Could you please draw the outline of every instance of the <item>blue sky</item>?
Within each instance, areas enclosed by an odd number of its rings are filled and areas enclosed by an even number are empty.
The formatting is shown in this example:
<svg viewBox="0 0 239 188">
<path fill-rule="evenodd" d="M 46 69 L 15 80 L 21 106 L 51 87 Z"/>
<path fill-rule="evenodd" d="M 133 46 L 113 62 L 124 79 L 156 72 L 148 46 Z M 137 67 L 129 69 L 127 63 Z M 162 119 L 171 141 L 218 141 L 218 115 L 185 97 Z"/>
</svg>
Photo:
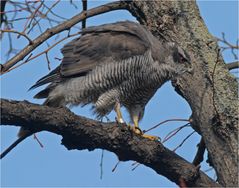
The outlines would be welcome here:
<svg viewBox="0 0 239 188">
<path fill-rule="evenodd" d="M 53 186 L 58 187 L 81 186 L 98 186 L 151 187 L 165 187 L 174 186 L 176 185 L 147 167 L 141 165 L 133 171 L 132 161 L 120 163 L 114 173 L 112 170 L 118 161 L 116 155 L 104 150 L 103 165 L 103 178 L 100 180 L 100 163 L 102 150 L 96 150 L 92 152 L 75 150 L 67 151 L 61 144 L 61 137 L 50 133 L 43 132 L 37 134 L 45 148 L 40 147 L 35 140 L 31 137 L 26 140 L 16 148 L 5 158 L 1 162 L 1 186 L 4 187 L 48 187 Z M 35 103 L 42 103 L 42 101 L 36 100 L 31 97 L 40 89 L 27 92 L 28 88 L 34 84 L 39 78 L 47 74 L 48 70 L 45 57 L 41 56 L 27 64 L 1 77 L 1 97 L 4 98 L 20 100 L 28 100 Z M 161 88 L 149 103 L 146 108 L 144 119 L 140 123 L 141 129 L 147 129 L 164 120 L 174 118 L 187 118 L 191 115 L 191 110 L 183 98 L 176 94 L 169 81 Z M 224 32 L 228 41 L 234 43 L 238 37 L 238 1 L 198 1 L 199 8 L 202 16 L 212 35 L 220 37 L 222 32 Z M 120 20 L 136 20 L 126 11 L 116 11 L 110 13 L 104 14 L 87 20 L 87 25 L 98 25 L 113 22 Z M 196 133 L 187 140 L 183 146 L 177 150 L 177 153 L 191 162 L 196 152 L 196 146 L 200 138 Z M 15 140 L 18 128 L 14 127 L 3 127 L 1 130 L 1 151 Z M 149 133 L 164 138 L 168 132 L 182 125 L 184 122 L 171 122 L 163 125 Z M 164 145 L 173 150 L 192 130 L 191 128 L 185 128 L 178 134 L 167 142 Z M 56 11 L 61 13 L 61 16 L 69 18 L 79 12 L 66 2 L 56 7 Z M 53 57 L 61 57 L 60 50 L 67 40 L 52 50 L 49 55 L 52 69 L 60 63 Z M 85 116 L 93 118 L 89 107 L 71 109 L 76 113 Z M 5 55 L 9 44 L 7 40 L 3 39 L 1 46 L 1 63 L 6 61 Z M 26 45 L 25 39 L 18 39 L 14 38 L 15 47 L 19 49 Z M 234 60 L 230 52 L 224 52 L 224 58 L 227 63 Z M 106 3 L 101 1 L 89 1 L 89 8 Z M 40 52 L 47 47 L 44 43 L 35 53 Z M 209 168 L 204 162 L 201 170 L 205 170 Z M 22 28 L 22 23 L 16 24 L 16 28 Z M 115 114 L 111 113 L 109 117 L 114 120 Z M 208 173 L 213 177 L 215 172 L 211 171 Z M 36 30 L 32 36 L 33 37 L 39 34 Z M 128 115 L 124 112 L 125 119 L 128 120 Z M 55 37 L 49 41 L 54 42 Z M 76 2 L 79 6 L 81 2 Z"/>
</svg>

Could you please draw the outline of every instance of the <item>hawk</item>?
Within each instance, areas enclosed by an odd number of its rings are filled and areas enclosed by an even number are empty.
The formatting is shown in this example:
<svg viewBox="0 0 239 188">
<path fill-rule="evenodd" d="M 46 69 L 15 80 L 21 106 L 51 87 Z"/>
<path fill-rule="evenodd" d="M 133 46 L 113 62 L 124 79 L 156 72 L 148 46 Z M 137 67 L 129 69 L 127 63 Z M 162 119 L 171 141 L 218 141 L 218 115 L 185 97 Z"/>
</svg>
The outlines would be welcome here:
<svg viewBox="0 0 239 188">
<path fill-rule="evenodd" d="M 190 59 L 187 53 L 181 48 L 174 43 L 160 41 L 155 37 L 143 26 L 138 23 L 126 21 L 90 27 L 83 29 L 80 37 L 73 40 L 64 46 L 62 49 L 63 58 L 61 64 L 54 70 L 36 82 L 30 89 L 49 84 L 47 87 L 35 95 L 35 99 L 47 98 L 43 104 L 55 107 L 70 105 L 80 105 L 93 104 L 93 109 L 99 119 L 114 110 L 116 111 L 118 121 L 123 123 L 123 119 L 120 109 L 123 105 L 127 110 L 133 123 L 132 130 L 137 133 L 151 139 L 155 139 L 155 137 L 143 134 L 139 128 L 139 122 L 142 118 L 144 114 L 144 110 L 146 105 L 160 87 L 167 81 L 191 69 Z"/>
</svg>

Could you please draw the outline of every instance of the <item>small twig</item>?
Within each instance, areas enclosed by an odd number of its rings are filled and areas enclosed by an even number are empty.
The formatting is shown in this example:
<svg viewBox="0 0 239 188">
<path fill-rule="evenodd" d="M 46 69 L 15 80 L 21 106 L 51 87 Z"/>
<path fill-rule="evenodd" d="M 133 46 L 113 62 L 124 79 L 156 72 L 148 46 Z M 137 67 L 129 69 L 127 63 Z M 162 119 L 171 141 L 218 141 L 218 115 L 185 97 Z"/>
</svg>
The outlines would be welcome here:
<svg viewBox="0 0 239 188">
<path fill-rule="evenodd" d="M 217 40 L 225 44 L 230 48 L 237 49 L 239 49 L 239 46 L 238 45 L 234 45 L 228 42 L 225 37 L 225 33 L 222 33 L 222 35 L 223 39 L 218 38 L 216 37 Z M 222 48 L 224 48 L 223 46 Z"/>
<path fill-rule="evenodd" d="M 7 33 L 8 37 L 9 45 L 9 49 L 6 54 L 6 59 L 8 60 L 10 56 L 10 54 L 18 54 L 16 53 L 20 50 L 13 48 L 13 44 L 12 40 L 11 35 L 10 33 Z"/>
<path fill-rule="evenodd" d="M 57 61 L 62 61 L 62 58 L 54 57 L 54 59 L 59 60 Z"/>
<path fill-rule="evenodd" d="M 206 149 L 205 144 L 202 138 L 201 139 L 198 145 L 198 150 L 192 163 L 196 166 L 197 166 L 202 162 L 204 158 L 203 158 L 205 150 Z"/>
<path fill-rule="evenodd" d="M 118 161 L 112 170 L 112 172 L 114 172 L 120 163 L 120 161 Z"/>
<path fill-rule="evenodd" d="M 53 15 L 57 17 L 58 18 L 62 19 L 63 20 L 67 20 L 67 18 L 61 16 L 52 11 L 53 8 L 58 4 L 60 0 L 56 1 L 51 7 L 48 7 L 48 6 L 44 4 L 43 6 L 47 8 L 49 10 L 42 16 L 45 16 L 46 17 L 49 12 Z"/>
<path fill-rule="evenodd" d="M 41 3 L 40 4 L 31 15 L 30 17 L 29 24 L 26 24 L 26 27 L 24 27 L 23 33 L 25 33 L 27 28 L 29 28 L 32 22 L 35 18 L 35 17 L 39 10 L 42 6 L 44 4 L 44 0 L 40 1 Z"/>
<path fill-rule="evenodd" d="M 51 70 L 50 65 L 50 61 L 48 56 L 48 52 L 45 53 L 48 67 L 49 72 Z"/>
<path fill-rule="evenodd" d="M 100 164 L 100 179 L 104 178 L 103 177 L 103 160 L 104 154 L 104 150 L 102 150 Z"/>
<path fill-rule="evenodd" d="M 21 9 L 17 9 L 5 11 L 1 11 L 0 14 L 1 15 L 8 13 L 20 12 L 24 10 L 28 10 L 25 8 L 19 8 Z"/>
<path fill-rule="evenodd" d="M 2 1 L 1 2 L 1 11 L 0 9 L 1 13 L 0 18 L 1 16 L 0 21 L 0 25 L 1 27 L 2 23 L 7 21 L 6 14 L 5 16 L 6 11 L 5 13 L 5 8 L 7 1 L 8 0 Z"/>
<path fill-rule="evenodd" d="M 33 13 L 34 14 L 31 9 L 31 7 L 34 8 L 34 6 L 31 6 L 27 3 L 25 3 L 26 8 L 25 9 L 26 11 L 30 13 L 30 15 L 26 21 L 23 27 L 23 31 L 22 31 L 24 34 L 26 30 L 29 25 L 28 26 L 29 20 L 30 22 L 33 17 Z"/>
<path fill-rule="evenodd" d="M 83 11 L 87 11 L 87 0 L 82 0 Z M 82 20 L 82 29 L 86 27 L 86 18 Z"/>
<path fill-rule="evenodd" d="M 70 5 L 71 3 L 72 7 L 73 5 L 76 10 L 78 8 L 76 4 L 72 2 L 74 1 L 72 0 L 70 0 Z"/>
<path fill-rule="evenodd" d="M 165 123 L 173 121 L 184 121 L 188 122 L 191 120 L 185 119 L 181 119 L 177 118 L 175 119 L 171 119 L 165 120 L 152 127 L 147 130 L 144 130 L 143 133 L 145 133 L 152 130 Z"/>
<path fill-rule="evenodd" d="M 31 53 L 27 58 L 25 61 L 27 61 L 31 58 L 33 54 Z"/>
<path fill-rule="evenodd" d="M 131 171 L 134 171 L 139 165 L 140 167 L 140 163 L 137 163 L 135 167 L 131 169 L 133 170 Z"/>
<path fill-rule="evenodd" d="M 40 22 L 42 18 L 46 18 L 48 19 L 49 23 L 51 26 L 52 28 L 53 26 L 51 24 L 52 19 L 48 18 L 47 17 L 47 15 L 50 11 L 53 15 L 54 12 L 52 10 L 60 1 L 61 0 L 57 0 L 50 8 L 48 7 L 44 4 L 43 3 L 43 7 L 46 7 L 48 9 L 44 15 L 42 12 L 42 14 L 38 20 L 37 21 L 36 19 L 34 24 L 32 24 L 32 26 L 27 33 L 29 34 L 35 26 L 35 25 L 39 25 L 39 21 Z"/>
<path fill-rule="evenodd" d="M 13 30 L 9 30 L 5 29 L 4 30 L 0 30 L 0 31 L 4 33 L 4 32 L 11 33 L 15 33 L 24 37 L 29 41 L 29 45 L 33 44 L 33 42 L 25 33 Z"/>
<path fill-rule="evenodd" d="M 209 168 L 205 170 L 204 171 L 204 172 L 208 172 L 214 169 L 213 168 L 212 166 L 211 168 Z"/>
<path fill-rule="evenodd" d="M 34 132 L 33 137 L 36 141 L 37 141 L 41 148 L 43 148 L 44 147 L 40 140 L 38 138 Z"/>
<path fill-rule="evenodd" d="M 165 137 L 162 142 L 163 143 L 164 143 L 175 135 L 181 130 L 186 127 L 190 125 L 190 123 L 188 123 L 175 129 L 169 132 Z"/>
<path fill-rule="evenodd" d="M 136 166 L 131 169 L 133 171 L 141 164 L 139 163 L 136 161 L 132 163 L 131 166 Z"/>
<path fill-rule="evenodd" d="M 239 50 L 239 40 L 237 40 L 235 45 L 230 43 L 231 42 L 228 42 L 225 36 L 225 33 L 222 33 L 222 39 L 216 37 L 217 41 L 224 43 L 226 46 L 223 46 L 221 47 L 222 51 L 230 49 L 232 54 L 236 60 L 237 58 L 238 60 L 237 52 L 236 54 L 235 50 Z"/>
<path fill-rule="evenodd" d="M 183 145 L 186 140 L 193 135 L 196 131 L 191 132 L 184 140 L 183 138 L 183 141 L 174 149 L 173 150 L 174 152 Z"/>
<path fill-rule="evenodd" d="M 69 36 L 63 38 L 48 48 L 40 53 L 28 59 L 28 61 L 25 61 L 20 64 L 17 65 L 13 67 L 6 71 L 8 72 L 21 66 L 24 64 L 25 64 L 30 61 L 44 54 L 49 52 L 50 50 L 63 41 L 69 38 L 70 37 L 72 37 L 78 35 L 80 32 L 73 34 Z M 5 71 L 4 73 L 6 73 Z"/>
</svg>

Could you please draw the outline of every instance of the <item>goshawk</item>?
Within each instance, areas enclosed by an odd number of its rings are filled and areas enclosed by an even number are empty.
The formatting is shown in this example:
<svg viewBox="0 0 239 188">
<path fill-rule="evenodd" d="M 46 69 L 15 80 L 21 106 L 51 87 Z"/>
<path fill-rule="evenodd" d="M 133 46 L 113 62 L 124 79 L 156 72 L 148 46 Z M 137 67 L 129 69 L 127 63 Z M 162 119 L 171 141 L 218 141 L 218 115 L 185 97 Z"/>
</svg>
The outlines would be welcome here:
<svg viewBox="0 0 239 188">
<path fill-rule="evenodd" d="M 128 110 L 131 119 L 134 125 L 132 128 L 135 132 L 139 132 L 138 122 L 142 119 L 146 105 L 156 92 L 164 83 L 172 78 L 190 70 L 191 68 L 189 57 L 184 50 L 174 43 L 160 41 L 155 37 L 143 26 L 137 23 L 127 21 L 108 24 L 83 29 L 80 37 L 73 40 L 64 46 L 62 50 L 63 56 L 61 64 L 47 75 L 42 78 L 33 85 L 31 89 L 50 83 L 47 87 L 34 96 L 37 98 L 46 98 L 44 104 L 54 107 L 69 105 L 84 105 L 92 103 L 94 111 L 99 118 L 105 116 L 114 109 L 117 114 L 117 119 L 120 123 L 123 121 L 120 109 L 122 105 Z M 155 138 L 147 135 L 143 135 L 144 137 Z"/>
</svg>

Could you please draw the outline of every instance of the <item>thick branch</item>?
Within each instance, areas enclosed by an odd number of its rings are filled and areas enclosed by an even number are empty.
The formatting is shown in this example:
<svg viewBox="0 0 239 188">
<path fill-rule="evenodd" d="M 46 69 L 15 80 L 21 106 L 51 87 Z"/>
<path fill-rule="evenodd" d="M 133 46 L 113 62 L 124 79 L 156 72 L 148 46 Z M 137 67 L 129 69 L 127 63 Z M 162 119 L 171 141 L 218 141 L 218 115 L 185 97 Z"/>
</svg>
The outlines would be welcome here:
<svg viewBox="0 0 239 188">
<path fill-rule="evenodd" d="M 87 11 L 84 11 L 68 20 L 52 28 L 47 30 L 34 40 L 33 40 L 31 45 L 28 45 L 15 56 L 12 58 L 7 62 L 1 66 L 1 75 L 5 72 L 10 68 L 23 59 L 41 44 L 56 34 L 69 29 L 76 24 L 85 19 L 90 17 L 108 12 L 115 10 L 124 9 L 128 8 L 127 7 L 127 3 L 123 1 L 119 1 L 121 2 L 115 2 L 104 5 L 91 9 Z"/>
<path fill-rule="evenodd" d="M 186 161 L 175 153 L 164 147 L 160 142 L 149 140 L 131 132 L 128 127 L 123 124 L 119 125 L 115 123 L 103 123 L 75 115 L 67 109 L 63 108 L 59 108 L 57 109 L 30 103 L 26 101 L 21 102 L 17 101 L 10 101 L 3 99 L 1 101 L 1 121 L 2 125 L 14 125 L 26 127 L 34 132 L 47 131 L 61 135 L 63 136 L 62 143 L 68 150 L 75 149 L 81 150 L 86 149 L 90 151 L 99 148 L 113 152 L 118 156 L 121 161 L 134 160 L 151 168 L 160 174 L 166 177 L 179 185 L 182 178 L 188 186 L 201 187 L 214 187 L 219 185 L 202 172 L 197 169 L 194 165 Z"/>
<path fill-rule="evenodd" d="M 233 62 L 226 64 L 227 68 L 230 70 L 239 68 L 239 62 L 238 61 L 234 61 L 236 62 Z"/>
<path fill-rule="evenodd" d="M 203 158 L 205 151 L 206 147 L 205 149 L 205 144 L 202 138 L 201 137 L 200 143 L 198 145 L 198 150 L 195 157 L 193 161 L 193 163 L 195 166 L 200 165 L 200 164 L 203 160 Z"/>
</svg>

